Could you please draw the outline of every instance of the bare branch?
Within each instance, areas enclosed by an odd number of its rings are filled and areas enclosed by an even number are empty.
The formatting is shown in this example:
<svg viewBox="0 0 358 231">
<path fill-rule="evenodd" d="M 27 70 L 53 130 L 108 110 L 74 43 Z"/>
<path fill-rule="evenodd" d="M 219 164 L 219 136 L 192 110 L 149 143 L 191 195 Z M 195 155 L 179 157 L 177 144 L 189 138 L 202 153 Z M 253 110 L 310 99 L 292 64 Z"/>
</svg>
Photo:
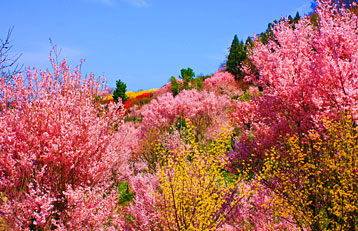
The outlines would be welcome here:
<svg viewBox="0 0 358 231">
<path fill-rule="evenodd" d="M 23 68 L 23 65 L 19 65 L 18 62 L 19 58 L 23 55 L 22 54 L 16 55 L 11 54 L 10 51 L 12 47 L 10 40 L 11 34 L 13 30 L 13 27 L 9 29 L 5 40 L 1 39 L 0 40 L 0 78 L 6 78 L 4 79 L 9 80 L 13 77 L 12 76 L 21 72 Z"/>
</svg>

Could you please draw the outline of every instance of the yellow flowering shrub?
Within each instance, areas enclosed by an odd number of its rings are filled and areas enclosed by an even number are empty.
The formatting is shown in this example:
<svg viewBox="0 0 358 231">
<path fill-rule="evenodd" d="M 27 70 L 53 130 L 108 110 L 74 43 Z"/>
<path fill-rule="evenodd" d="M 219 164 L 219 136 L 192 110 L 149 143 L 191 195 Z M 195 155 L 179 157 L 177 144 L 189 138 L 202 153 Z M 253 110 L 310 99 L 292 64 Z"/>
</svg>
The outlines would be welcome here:
<svg viewBox="0 0 358 231">
<path fill-rule="evenodd" d="M 151 93 L 156 91 L 157 90 L 159 89 L 155 88 L 153 89 L 152 89 L 141 91 L 136 92 L 130 91 L 131 92 L 126 92 L 126 95 L 130 98 L 136 98 L 136 97 L 141 95 L 145 93 Z M 113 100 L 113 94 L 108 94 L 110 95 L 106 95 L 103 99 L 104 100 L 109 101 Z"/>
<path fill-rule="evenodd" d="M 202 145 L 197 141 L 194 133 L 194 129 L 189 120 L 185 120 L 186 125 L 184 138 L 188 146 L 183 146 L 175 150 L 170 150 L 158 143 L 157 150 L 160 156 L 167 156 L 162 165 L 158 167 L 159 189 L 155 194 L 159 202 L 158 209 L 161 214 L 161 222 L 163 230 L 216 230 L 225 221 L 226 217 L 231 210 L 239 201 L 238 182 L 224 170 L 227 163 L 226 154 L 230 147 L 232 132 L 228 127 L 223 126 L 221 134 L 216 137 L 215 141 L 207 145 Z"/>
<path fill-rule="evenodd" d="M 0 218 L 0 231 L 5 231 L 9 229 L 7 226 L 6 222 L 4 218 Z M 3 202 L 7 201 L 7 199 L 6 195 L 2 192 L 0 192 L 0 206 L 1 206 Z"/>
<path fill-rule="evenodd" d="M 145 93 L 151 93 L 156 91 L 157 90 L 159 89 L 155 88 L 153 89 L 152 89 L 141 91 L 136 92 L 130 91 L 131 92 L 126 92 L 126 95 L 130 98 L 136 98 L 136 97 Z"/>
<path fill-rule="evenodd" d="M 112 94 L 105 96 L 104 100 L 110 101 L 113 100 L 113 94 Z"/>
<path fill-rule="evenodd" d="M 277 216 L 283 216 L 288 213 L 293 217 L 299 227 L 314 230 L 356 230 L 358 226 L 358 136 L 357 127 L 354 120 L 348 116 L 344 116 L 342 120 L 333 122 L 324 119 L 326 131 L 320 133 L 312 131 L 307 137 L 292 136 L 287 138 L 287 153 L 283 154 L 276 150 L 272 150 L 272 152 L 267 154 L 261 176 L 261 180 L 266 186 L 274 191 L 276 195 L 274 199 L 277 210 Z"/>
</svg>

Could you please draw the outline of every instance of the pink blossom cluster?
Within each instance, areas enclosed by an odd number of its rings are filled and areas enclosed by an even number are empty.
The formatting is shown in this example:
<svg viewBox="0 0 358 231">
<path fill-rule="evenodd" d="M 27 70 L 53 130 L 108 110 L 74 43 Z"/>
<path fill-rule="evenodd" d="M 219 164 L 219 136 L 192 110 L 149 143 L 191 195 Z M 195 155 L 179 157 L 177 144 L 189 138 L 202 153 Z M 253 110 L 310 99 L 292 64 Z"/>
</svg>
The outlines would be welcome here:
<svg viewBox="0 0 358 231">
<path fill-rule="evenodd" d="M 250 102 L 238 102 L 236 118 L 246 131 L 238 144 L 237 156 L 244 156 L 253 153 L 261 153 L 273 146 L 280 143 L 281 138 L 293 133 L 298 134 L 307 133 L 310 128 L 320 130 L 322 118 L 337 119 L 341 113 L 351 113 L 353 118 L 357 119 L 358 101 L 358 40 L 357 15 L 344 8 L 337 12 L 336 8 L 327 1 L 323 1 L 318 4 L 317 11 L 319 20 L 317 20 L 318 25 L 313 25 L 309 17 L 302 18 L 295 26 L 294 30 L 288 22 L 282 21 L 273 28 L 275 41 L 271 41 L 267 44 L 262 44 L 256 39 L 255 46 L 250 56 L 254 65 L 258 68 L 260 73 L 259 78 L 254 74 L 246 79 L 264 87 L 264 95 Z"/>
<path fill-rule="evenodd" d="M 173 91 L 170 88 L 172 84 L 170 81 L 169 82 L 165 84 L 165 85 L 158 89 L 154 92 L 153 93 L 154 97 L 158 97 L 163 95 L 167 93 L 171 93 Z M 183 83 L 183 79 L 177 78 L 176 79 L 178 83 Z"/>
<path fill-rule="evenodd" d="M 235 97 L 236 98 L 244 93 L 243 89 L 241 88 L 239 83 L 235 80 L 234 76 L 228 72 L 221 71 L 217 71 L 214 75 L 209 78 L 205 79 L 204 84 L 204 88 L 208 90 L 213 91 L 221 95 L 227 95 L 233 98 Z"/>
<path fill-rule="evenodd" d="M 230 97 L 225 95 L 217 95 L 213 92 L 201 91 L 200 92 L 195 89 L 191 90 L 184 90 L 175 97 L 170 93 L 165 94 L 155 99 L 149 104 L 143 106 L 139 113 L 143 116 L 142 126 L 142 130 L 146 131 L 152 128 L 159 128 L 168 127 L 180 117 L 182 118 L 195 119 L 205 116 L 212 120 L 214 125 L 219 124 L 218 120 L 223 123 L 228 122 L 229 116 L 227 109 L 233 106 Z"/>
<path fill-rule="evenodd" d="M 209 78 L 205 79 L 204 84 L 204 88 L 207 90 L 216 92 L 218 94 L 222 95 L 226 95 L 232 98 L 238 98 L 244 94 L 250 92 L 249 94 L 255 98 L 258 94 L 258 88 L 243 81 L 236 81 L 233 75 L 228 72 L 222 71 L 223 70 L 218 70 L 214 75 Z"/>
<path fill-rule="evenodd" d="M 13 84 L 0 79 L 0 191 L 3 195 L 0 210 L 7 223 L 8 227 L 15 230 L 26 229 L 87 229 L 87 227 L 100 228 L 106 221 L 111 226 L 120 222 L 122 218 L 116 215 L 115 202 L 117 196 L 110 181 L 118 181 L 126 179 L 130 171 L 128 165 L 132 147 L 136 145 L 136 130 L 128 125 L 122 123 L 122 114 L 114 104 L 104 105 L 96 103 L 95 98 L 101 83 L 91 75 L 82 80 L 78 70 L 71 72 L 65 61 L 58 66 L 54 64 L 54 73 L 29 70 L 25 77 L 21 74 L 13 77 Z"/>
<path fill-rule="evenodd" d="M 98 96 L 99 95 L 103 97 L 107 96 L 113 93 L 114 89 L 115 88 L 109 88 L 105 86 L 104 85 L 103 89 L 98 92 Z"/>
<path fill-rule="evenodd" d="M 272 193 L 263 186 L 264 185 L 248 183 L 243 186 L 249 193 L 243 197 L 239 204 L 235 207 L 229 215 L 226 222 L 220 230 L 224 231 L 251 230 L 261 230 L 265 231 L 278 230 L 301 230 L 295 224 L 293 219 L 289 216 L 285 217 L 275 217 L 272 202 Z"/>
<path fill-rule="evenodd" d="M 173 130 L 175 131 L 166 132 L 160 136 L 160 142 L 168 148 L 168 150 L 174 151 L 177 150 L 189 148 L 188 146 L 182 138 L 183 136 L 183 132 L 179 130 Z"/>
<path fill-rule="evenodd" d="M 228 72 L 223 72 L 217 71 L 214 75 L 209 78 L 205 79 L 204 83 L 204 87 L 207 89 L 214 89 L 214 90 L 218 87 L 228 87 L 231 85 L 235 84 L 235 79 L 233 75 Z"/>
<path fill-rule="evenodd" d="M 158 230 L 160 219 L 160 214 L 156 208 L 158 203 L 158 201 L 154 194 L 158 189 L 158 184 L 159 182 L 157 176 L 149 173 L 142 172 L 132 177 L 129 180 L 131 188 L 135 193 L 135 197 L 128 207 L 124 208 L 124 213 L 128 216 L 132 218 L 126 222 L 124 226 L 127 230 Z"/>
</svg>

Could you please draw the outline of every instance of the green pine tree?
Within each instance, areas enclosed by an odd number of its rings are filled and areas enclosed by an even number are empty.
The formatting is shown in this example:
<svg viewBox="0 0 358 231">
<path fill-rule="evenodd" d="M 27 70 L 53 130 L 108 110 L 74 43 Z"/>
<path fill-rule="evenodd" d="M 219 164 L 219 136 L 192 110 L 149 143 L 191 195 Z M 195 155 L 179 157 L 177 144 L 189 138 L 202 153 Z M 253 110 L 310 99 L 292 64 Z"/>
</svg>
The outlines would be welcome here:
<svg viewBox="0 0 358 231">
<path fill-rule="evenodd" d="M 116 88 L 113 92 L 113 98 L 116 103 L 118 103 L 118 98 L 120 98 L 122 99 L 122 103 L 126 102 L 128 100 L 128 96 L 126 95 L 127 87 L 125 83 L 120 80 L 117 80 L 116 83 Z"/>
<path fill-rule="evenodd" d="M 243 42 L 242 40 L 240 43 L 236 34 L 230 47 L 230 51 L 226 65 L 227 66 L 226 70 L 232 74 L 235 78 L 237 80 L 244 79 L 242 78 L 246 75 L 243 69 L 243 63 L 247 58 L 247 51 Z"/>
<path fill-rule="evenodd" d="M 259 37 L 259 39 L 263 44 L 267 44 L 269 40 L 275 40 L 274 38 L 274 34 L 272 28 L 273 30 L 274 24 L 275 23 L 276 25 L 277 21 L 275 19 L 274 23 L 269 23 L 266 31 L 261 33 Z"/>
</svg>

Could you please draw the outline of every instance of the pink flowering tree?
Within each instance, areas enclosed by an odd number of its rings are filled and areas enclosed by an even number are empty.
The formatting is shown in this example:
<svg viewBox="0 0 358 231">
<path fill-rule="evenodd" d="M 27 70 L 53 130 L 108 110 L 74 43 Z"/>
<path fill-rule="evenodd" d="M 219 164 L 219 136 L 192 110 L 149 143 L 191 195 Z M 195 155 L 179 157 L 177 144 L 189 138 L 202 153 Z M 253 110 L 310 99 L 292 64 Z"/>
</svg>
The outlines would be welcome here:
<svg viewBox="0 0 358 231">
<path fill-rule="evenodd" d="M 243 80 L 237 81 L 236 81 L 234 76 L 228 72 L 218 70 L 213 76 L 212 76 L 204 80 L 204 88 L 207 90 L 216 92 L 217 94 L 230 96 L 232 98 L 237 98 L 241 99 L 246 95 L 251 98 L 252 97 L 250 96 L 255 97 L 259 94 L 258 87 L 255 86 L 242 81 Z"/>
<path fill-rule="evenodd" d="M 253 180 L 254 183 L 246 183 L 244 186 L 244 191 L 248 191 L 251 193 L 244 196 L 238 206 L 234 207 L 231 213 L 227 218 L 227 220 L 224 225 L 220 230 L 225 231 L 248 230 L 261 230 L 265 231 L 276 230 L 300 230 L 299 226 L 295 225 L 294 220 L 289 214 L 282 214 L 282 212 L 275 210 L 273 204 L 275 200 L 274 194 L 263 186 L 258 183 L 257 180 Z"/>
<path fill-rule="evenodd" d="M 357 211 L 354 206 L 354 214 L 344 221 L 340 213 L 345 202 L 338 207 L 332 206 L 335 195 L 345 195 L 340 197 L 347 201 L 348 190 L 341 190 L 347 180 L 356 178 L 343 176 L 343 167 L 333 174 L 325 166 L 324 154 L 329 153 L 329 163 L 343 162 L 349 166 L 349 171 L 356 174 L 356 165 L 341 157 L 346 151 L 353 160 L 355 152 L 350 150 L 345 141 L 345 150 L 340 150 L 338 146 L 330 147 L 330 134 L 324 121 L 334 122 L 334 124 L 346 123 L 355 128 L 357 123 L 358 87 L 358 40 L 357 15 L 344 8 L 339 10 L 329 1 L 322 0 L 318 2 L 317 13 L 318 17 L 317 24 L 312 24 L 309 17 L 302 18 L 293 28 L 288 22 L 283 20 L 273 28 L 274 39 L 263 45 L 256 39 L 250 57 L 259 71 L 259 76 L 253 75 L 247 78 L 264 88 L 264 94 L 248 102 L 239 102 L 237 106 L 238 110 L 235 117 L 242 128 L 243 135 L 239 138 L 234 150 L 231 154 L 233 170 L 251 170 L 262 179 L 260 183 L 285 203 L 277 204 L 287 211 L 289 205 L 295 208 L 290 214 L 302 229 L 306 227 L 312 230 L 334 229 L 334 227 L 356 227 Z M 298 163 L 300 152 L 305 153 Z M 346 117 L 353 119 L 349 122 L 344 122 Z M 326 182 L 319 187 L 316 182 Z M 295 144 L 288 141 L 294 138 Z M 351 136 L 346 133 L 342 138 Z M 337 184 L 333 188 L 329 184 Z M 269 167 L 266 163 L 273 163 Z M 334 140 L 340 140 L 337 136 Z M 283 189 L 284 184 L 287 188 Z"/>
<path fill-rule="evenodd" d="M 180 117 L 194 120 L 206 116 L 207 116 L 207 122 L 217 122 L 214 120 L 225 116 L 225 110 L 228 109 L 232 106 L 230 97 L 226 96 L 217 96 L 214 92 L 200 91 L 194 90 L 184 90 L 175 97 L 169 93 L 161 96 L 154 100 L 149 104 L 144 106 L 139 113 L 143 116 L 142 127 L 145 131 L 151 128 L 163 128 L 168 127 Z"/>
<path fill-rule="evenodd" d="M 154 193 L 158 190 L 158 177 L 154 174 L 148 173 L 144 173 L 147 171 L 143 171 L 138 174 L 134 176 L 129 179 L 129 183 L 131 188 L 135 194 L 133 200 L 129 204 L 129 205 L 123 208 L 123 212 L 127 218 L 122 226 L 127 230 L 136 230 L 140 231 L 153 230 L 160 230 L 160 213 L 157 209 L 159 202 Z"/>
<path fill-rule="evenodd" d="M 249 158 L 251 154 L 255 153 L 262 158 L 265 151 L 269 151 L 271 147 L 280 143 L 287 134 L 297 134 L 301 137 L 311 129 L 320 130 L 322 118 L 338 119 L 340 114 L 349 112 L 357 120 L 358 86 L 358 42 L 357 15 L 344 8 L 337 12 L 335 7 L 327 1 L 318 2 L 317 12 L 319 20 L 317 25 L 313 25 L 309 17 L 302 18 L 295 26 L 295 30 L 287 21 L 283 20 L 273 28 L 274 39 L 265 44 L 260 43 L 258 39 L 255 40 L 255 46 L 251 52 L 250 58 L 259 71 L 259 78 L 254 74 L 246 79 L 264 88 L 264 94 L 251 102 L 241 102 L 237 104 L 238 110 L 235 117 L 245 131 L 237 145 L 237 150 L 233 154 L 233 159 L 242 158 Z"/>
<path fill-rule="evenodd" d="M 0 214 L 6 222 L 7 227 L 14 230 L 67 229 L 77 230 L 84 229 L 101 229 L 105 227 L 118 227 L 122 220 L 116 209 L 118 194 L 116 187 L 117 182 L 127 179 L 130 172 L 128 162 L 136 140 L 135 129 L 128 125 L 122 123 L 122 112 L 117 110 L 118 106 L 113 104 L 102 105 L 95 100 L 103 83 L 91 75 L 83 79 L 78 70 L 71 72 L 69 67 L 64 60 L 59 66 L 53 63 L 54 67 L 54 73 L 30 70 L 24 76 L 20 74 L 13 77 L 13 84 L 8 84 L 4 79 L 0 80 L 0 182 L 1 201 Z"/>
</svg>

